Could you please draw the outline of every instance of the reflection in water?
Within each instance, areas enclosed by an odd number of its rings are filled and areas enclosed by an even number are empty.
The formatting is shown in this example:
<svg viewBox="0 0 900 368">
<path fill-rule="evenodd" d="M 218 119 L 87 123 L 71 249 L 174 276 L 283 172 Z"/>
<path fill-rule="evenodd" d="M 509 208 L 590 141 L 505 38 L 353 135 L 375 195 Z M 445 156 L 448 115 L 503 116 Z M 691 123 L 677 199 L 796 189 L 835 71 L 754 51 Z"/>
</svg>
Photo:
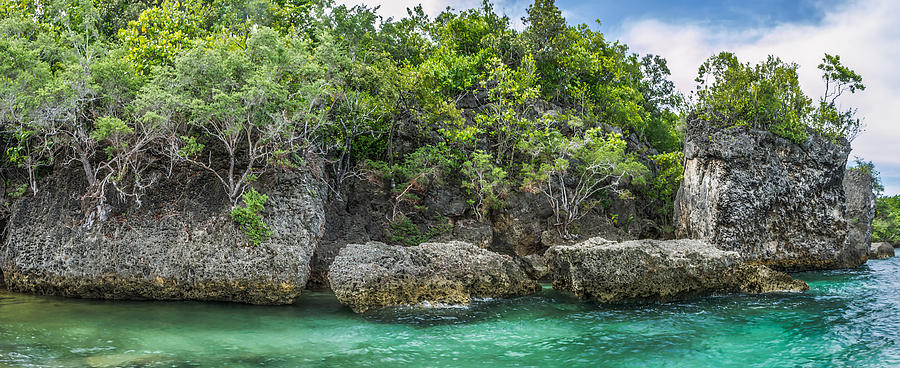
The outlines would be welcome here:
<svg viewBox="0 0 900 368">
<path fill-rule="evenodd" d="M 810 293 L 709 297 L 674 303 L 606 305 L 582 302 L 547 287 L 541 294 L 510 300 L 479 301 L 470 306 L 449 308 L 412 307 L 385 310 L 355 316 L 327 293 L 309 293 L 295 306 L 266 307 L 220 303 L 180 302 L 114 302 L 0 294 L 0 366 L 193 366 L 254 365 L 277 366 L 511 366 L 699 366 L 806 366 L 891 367 L 900 365 L 900 260 L 875 261 L 855 270 L 800 273 L 796 276 L 811 283 Z"/>
</svg>

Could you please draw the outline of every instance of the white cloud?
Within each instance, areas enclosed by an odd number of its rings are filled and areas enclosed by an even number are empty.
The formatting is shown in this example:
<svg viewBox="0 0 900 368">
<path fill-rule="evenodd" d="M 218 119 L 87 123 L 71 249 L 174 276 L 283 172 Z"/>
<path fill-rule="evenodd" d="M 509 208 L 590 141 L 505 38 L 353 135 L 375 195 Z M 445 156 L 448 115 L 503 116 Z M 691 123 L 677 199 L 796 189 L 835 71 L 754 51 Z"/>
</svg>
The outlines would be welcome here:
<svg viewBox="0 0 900 368">
<path fill-rule="evenodd" d="M 784 24 L 772 27 L 737 31 L 696 24 L 674 24 L 652 19 L 637 20 L 626 24 L 621 39 L 637 52 L 658 54 L 667 58 L 675 82 L 679 89 L 686 92 L 693 89 L 698 66 L 708 57 L 719 51 L 725 50 L 735 52 L 743 61 L 759 62 L 770 54 L 780 56 L 783 60 L 799 63 L 801 82 L 810 96 L 819 96 L 823 88 L 820 71 L 816 68 L 825 52 L 841 55 L 843 63 L 863 75 L 867 90 L 844 99 L 845 105 L 858 107 L 867 129 L 853 143 L 853 155 L 874 161 L 881 172 L 887 188 L 886 194 L 900 194 L 900 123 L 900 74 L 896 65 L 900 57 L 900 24 L 895 20 L 900 19 L 900 2 L 893 0 L 858 0 L 827 11 L 823 20 L 816 24 Z"/>
</svg>

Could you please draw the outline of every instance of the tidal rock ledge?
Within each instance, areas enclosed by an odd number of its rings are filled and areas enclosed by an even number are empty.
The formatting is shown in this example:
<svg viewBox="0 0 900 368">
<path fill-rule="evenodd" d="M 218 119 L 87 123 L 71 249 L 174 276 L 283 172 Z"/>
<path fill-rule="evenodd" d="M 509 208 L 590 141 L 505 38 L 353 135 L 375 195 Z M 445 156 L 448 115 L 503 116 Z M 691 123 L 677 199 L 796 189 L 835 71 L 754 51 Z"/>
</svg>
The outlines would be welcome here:
<svg viewBox="0 0 900 368">
<path fill-rule="evenodd" d="M 737 252 L 720 250 L 706 242 L 695 240 L 641 240 L 616 243 L 600 238 L 593 238 L 575 245 L 551 247 L 546 253 L 554 288 L 573 292 L 577 297 L 601 302 L 664 301 L 717 293 L 761 293 L 777 291 L 806 291 L 809 287 L 805 282 L 793 279 L 786 274 L 772 270 L 765 266 L 744 264 Z"/>
<path fill-rule="evenodd" d="M 351 244 L 342 249 L 332 264 L 328 273 L 328 281 L 338 300 L 358 313 L 383 307 L 413 305 L 425 302 L 449 304 L 467 304 L 474 298 L 505 298 L 531 294 L 540 290 L 540 285 L 526 273 L 512 257 L 495 253 L 465 242 L 427 243 L 410 247 L 388 245 L 378 242 L 370 242 L 366 244 Z"/>
</svg>

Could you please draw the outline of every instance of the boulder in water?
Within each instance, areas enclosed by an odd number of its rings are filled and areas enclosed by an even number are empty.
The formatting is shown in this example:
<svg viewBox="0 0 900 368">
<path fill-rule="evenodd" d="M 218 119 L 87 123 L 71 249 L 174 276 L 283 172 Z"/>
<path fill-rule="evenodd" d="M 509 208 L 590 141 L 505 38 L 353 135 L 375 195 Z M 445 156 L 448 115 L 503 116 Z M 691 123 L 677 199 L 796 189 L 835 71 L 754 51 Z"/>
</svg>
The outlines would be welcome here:
<svg viewBox="0 0 900 368">
<path fill-rule="evenodd" d="M 869 249 L 868 257 L 871 259 L 887 259 L 895 256 L 894 247 L 890 243 L 880 242 L 878 243 L 872 243 Z"/>
<path fill-rule="evenodd" d="M 381 307 L 415 305 L 425 302 L 447 304 L 467 304 L 474 298 L 502 298 L 520 296 L 534 293 L 540 290 L 540 285 L 526 273 L 512 257 L 495 253 L 465 242 L 427 243 L 410 247 L 397 246 L 376 242 L 364 244 L 350 244 L 343 248 L 333 262 L 328 273 L 329 284 L 340 302 L 349 306 L 358 313 Z"/>
<path fill-rule="evenodd" d="M 575 245 L 551 247 L 546 253 L 554 288 L 570 291 L 580 298 L 606 302 L 639 301 L 662 301 L 723 292 L 756 293 L 779 291 L 808 291 L 808 284 L 765 266 L 745 264 L 736 252 L 720 250 L 706 242 L 695 240 L 641 240 L 616 243 L 600 238 L 593 238 Z"/>
</svg>

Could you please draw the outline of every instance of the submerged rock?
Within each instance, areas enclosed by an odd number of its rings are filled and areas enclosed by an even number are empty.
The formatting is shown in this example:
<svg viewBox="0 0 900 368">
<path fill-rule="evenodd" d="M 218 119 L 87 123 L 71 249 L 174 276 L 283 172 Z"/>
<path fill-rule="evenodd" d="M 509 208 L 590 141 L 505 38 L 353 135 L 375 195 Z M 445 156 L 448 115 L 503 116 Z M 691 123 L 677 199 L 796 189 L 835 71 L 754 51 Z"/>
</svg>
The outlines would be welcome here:
<svg viewBox="0 0 900 368">
<path fill-rule="evenodd" d="M 724 250 L 738 252 L 745 260 L 786 271 L 855 267 L 865 262 L 867 252 L 848 243 L 848 226 L 844 216 L 844 199 L 843 181 L 846 162 L 850 148 L 846 140 L 836 144 L 827 139 L 814 134 L 803 144 L 797 144 L 766 131 L 743 128 L 717 128 L 701 120 L 688 123 L 684 150 L 685 158 L 684 180 L 675 203 L 676 233 L 679 238 L 703 239 Z"/>
<path fill-rule="evenodd" d="M 8 241 L 0 255 L 0 264 L 5 271 L 6 283 L 11 291 L 88 298 L 173 300 L 182 299 L 230 301 L 260 304 L 284 304 L 294 302 L 306 284 L 310 258 L 323 229 L 324 217 L 322 201 L 312 180 L 302 173 L 287 173 L 263 177 L 258 184 L 259 191 L 269 196 L 262 215 L 272 230 L 272 238 L 258 246 L 253 246 L 228 214 L 231 207 L 216 179 L 179 177 L 165 182 L 144 196 L 140 207 L 125 206 L 111 209 L 111 219 L 84 227 L 81 203 L 71 195 L 84 189 L 83 178 L 73 174 L 58 173 L 50 177 L 36 196 L 24 198 L 14 205 Z"/>
<path fill-rule="evenodd" d="M 870 247 L 869 246 L 868 257 L 871 259 L 887 259 L 895 256 L 895 251 L 893 246 L 890 243 L 880 242 L 878 243 L 872 243 Z"/>
<path fill-rule="evenodd" d="M 358 313 L 381 307 L 415 305 L 425 302 L 448 304 L 467 304 L 474 298 L 503 298 L 531 294 L 540 290 L 540 285 L 525 272 L 512 257 L 495 253 L 465 242 L 427 243 L 411 247 L 395 246 L 377 242 L 370 242 L 366 244 L 350 244 L 343 248 L 333 262 L 328 273 L 329 284 L 340 302 L 349 306 Z"/>
<path fill-rule="evenodd" d="M 848 240 L 850 247 L 863 251 L 868 251 L 872 241 L 873 222 L 876 212 L 876 197 L 874 191 L 875 180 L 871 173 L 856 168 L 852 168 L 846 171 L 843 183 L 846 201 L 846 209 L 845 216 L 847 220 L 849 229 Z"/>
<path fill-rule="evenodd" d="M 720 250 L 706 242 L 695 240 L 641 240 L 616 243 L 600 238 L 593 238 L 576 245 L 551 247 L 546 254 L 554 288 L 570 291 L 580 298 L 606 302 L 637 301 L 663 301 L 722 292 L 759 293 L 778 291 L 808 291 L 808 285 L 785 274 L 760 265 L 751 265 L 744 263 L 736 252 Z"/>
</svg>

